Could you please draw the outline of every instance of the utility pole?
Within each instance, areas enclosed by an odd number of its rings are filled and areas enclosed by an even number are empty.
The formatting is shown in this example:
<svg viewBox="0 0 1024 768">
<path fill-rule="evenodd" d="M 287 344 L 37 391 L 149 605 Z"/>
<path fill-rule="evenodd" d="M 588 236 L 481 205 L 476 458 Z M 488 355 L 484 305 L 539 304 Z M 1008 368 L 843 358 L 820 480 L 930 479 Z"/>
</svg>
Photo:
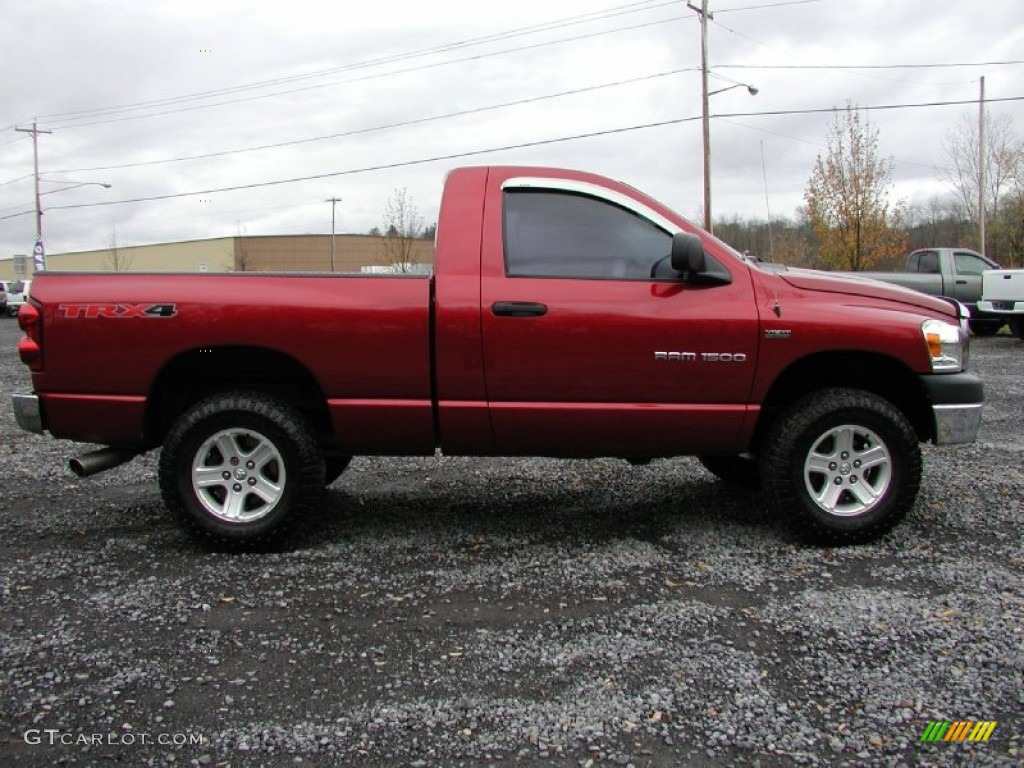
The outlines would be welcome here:
<svg viewBox="0 0 1024 768">
<path fill-rule="evenodd" d="M 35 216 L 36 220 L 36 241 L 33 253 L 34 271 L 42 271 L 45 267 L 45 253 L 42 240 L 42 212 L 40 200 L 40 186 L 38 152 L 38 137 L 40 133 L 52 134 L 51 130 L 39 130 L 34 119 L 31 129 L 23 128 L 15 128 L 17 132 L 31 133 L 33 141 L 34 165 Z"/>
<path fill-rule="evenodd" d="M 712 234 L 711 211 L 711 172 L 709 106 L 708 75 L 708 20 L 714 17 L 707 11 L 708 0 L 701 0 L 701 8 L 697 7 L 691 3 L 687 3 L 688 7 L 697 13 L 701 24 L 701 65 L 702 87 L 702 120 L 703 142 L 704 207 L 704 229 Z"/>
<path fill-rule="evenodd" d="M 337 202 L 342 202 L 342 198 L 338 197 L 332 197 L 325 200 L 325 202 L 330 202 L 332 206 L 332 228 L 331 251 L 331 268 L 332 274 L 335 270 L 335 207 Z"/>
<path fill-rule="evenodd" d="M 983 75 L 980 79 L 979 112 L 979 218 L 979 227 L 980 245 L 979 250 L 983 255 L 986 251 L 986 209 L 985 205 L 986 167 L 986 141 L 985 98 L 985 79 Z"/>
</svg>

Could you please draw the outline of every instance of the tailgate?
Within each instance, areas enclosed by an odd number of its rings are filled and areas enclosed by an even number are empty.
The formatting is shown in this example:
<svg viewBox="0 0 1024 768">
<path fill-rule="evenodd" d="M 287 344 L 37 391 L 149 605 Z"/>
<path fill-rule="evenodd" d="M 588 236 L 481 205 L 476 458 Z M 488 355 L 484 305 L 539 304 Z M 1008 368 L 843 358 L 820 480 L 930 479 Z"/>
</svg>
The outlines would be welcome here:
<svg viewBox="0 0 1024 768">
<path fill-rule="evenodd" d="M 1000 309 L 1013 310 L 1013 302 L 1024 302 L 1024 270 L 988 270 L 983 273 L 983 288 L 982 297 L 984 301 L 993 303 L 993 309 Z M 1005 302 L 1008 306 L 1002 307 L 998 305 Z"/>
</svg>

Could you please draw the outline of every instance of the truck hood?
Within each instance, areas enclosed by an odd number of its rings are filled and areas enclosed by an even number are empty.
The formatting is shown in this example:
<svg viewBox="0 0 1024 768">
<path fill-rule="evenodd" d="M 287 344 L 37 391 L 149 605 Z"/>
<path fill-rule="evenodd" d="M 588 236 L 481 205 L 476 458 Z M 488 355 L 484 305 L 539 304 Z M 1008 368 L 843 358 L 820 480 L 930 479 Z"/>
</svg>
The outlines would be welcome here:
<svg viewBox="0 0 1024 768">
<path fill-rule="evenodd" d="M 799 289 L 866 297 L 896 302 L 939 313 L 956 318 L 959 313 L 957 307 L 948 300 L 930 296 L 910 289 L 872 279 L 852 275 L 804 269 L 787 268 L 778 273 L 779 278 Z"/>
</svg>

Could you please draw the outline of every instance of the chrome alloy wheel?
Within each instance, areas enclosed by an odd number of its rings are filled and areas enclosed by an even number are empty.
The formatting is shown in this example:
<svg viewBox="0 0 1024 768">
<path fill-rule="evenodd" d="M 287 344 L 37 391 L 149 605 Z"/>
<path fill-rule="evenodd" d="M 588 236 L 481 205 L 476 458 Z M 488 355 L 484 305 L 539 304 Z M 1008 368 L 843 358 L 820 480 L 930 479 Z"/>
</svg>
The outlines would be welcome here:
<svg viewBox="0 0 1024 768">
<path fill-rule="evenodd" d="M 893 476 L 893 462 L 888 448 L 875 432 L 862 426 L 846 424 L 831 428 L 814 440 L 804 463 L 804 481 L 808 492 L 818 507 L 829 514 L 841 517 L 852 517 L 870 512 L 885 496 Z"/>
<path fill-rule="evenodd" d="M 208 512 L 220 520 L 231 523 L 244 523 L 261 519 L 274 509 L 284 493 L 286 482 L 286 473 L 284 461 L 278 449 L 267 437 L 250 429 L 234 428 L 218 432 L 201 444 L 193 459 L 191 473 L 192 486 L 199 501 Z"/>
</svg>

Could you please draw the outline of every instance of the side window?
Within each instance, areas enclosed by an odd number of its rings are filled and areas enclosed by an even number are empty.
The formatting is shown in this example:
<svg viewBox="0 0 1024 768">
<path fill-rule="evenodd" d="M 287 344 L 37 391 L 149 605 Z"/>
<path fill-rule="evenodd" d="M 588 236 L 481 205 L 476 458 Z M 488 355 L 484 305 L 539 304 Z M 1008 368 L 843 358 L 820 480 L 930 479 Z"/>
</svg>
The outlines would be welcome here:
<svg viewBox="0 0 1024 768">
<path fill-rule="evenodd" d="M 954 252 L 954 261 L 956 272 L 962 275 L 981 275 L 983 271 L 994 268 L 975 254 L 968 253 Z"/>
<path fill-rule="evenodd" d="M 936 274 L 940 273 L 939 258 L 939 254 L 934 251 L 927 251 L 919 254 L 918 268 L 916 271 L 921 273 Z"/>
<path fill-rule="evenodd" d="M 509 276 L 525 276 L 604 279 L 648 280 L 655 265 L 670 254 L 672 239 L 668 233 L 641 216 L 607 201 L 576 193 L 527 189 L 519 190 L 511 189 L 504 193 L 504 227 L 506 271 Z"/>
</svg>

